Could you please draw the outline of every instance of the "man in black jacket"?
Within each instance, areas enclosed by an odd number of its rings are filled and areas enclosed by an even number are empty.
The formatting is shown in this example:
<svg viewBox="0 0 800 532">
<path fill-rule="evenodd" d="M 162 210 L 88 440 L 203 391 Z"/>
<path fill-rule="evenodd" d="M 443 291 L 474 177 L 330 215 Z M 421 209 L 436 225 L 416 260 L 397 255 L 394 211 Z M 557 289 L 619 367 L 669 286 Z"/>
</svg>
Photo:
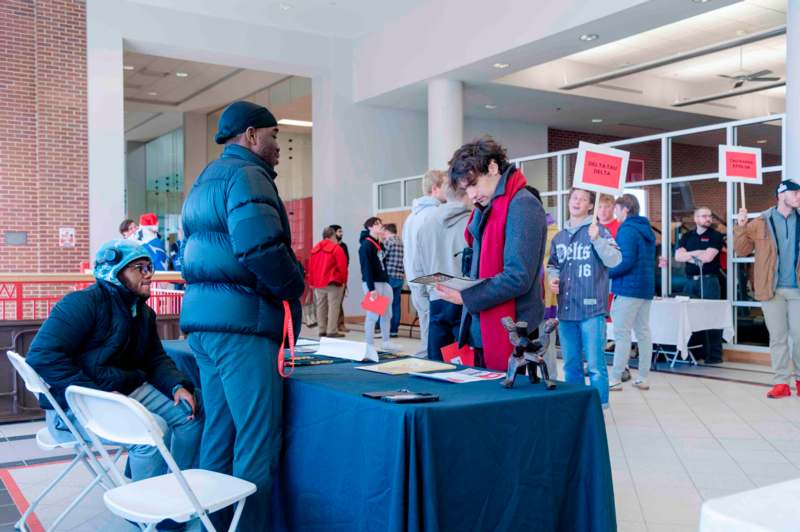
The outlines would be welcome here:
<svg viewBox="0 0 800 532">
<path fill-rule="evenodd" d="M 179 371 L 164 351 L 157 333 L 155 312 L 145 304 L 150 295 L 153 265 L 145 248 L 133 240 L 112 240 L 101 247 L 97 254 L 94 272 L 97 282 L 86 289 L 68 294 L 55 306 L 35 337 L 26 359 L 50 387 L 52 394 L 76 426 L 80 427 L 69 410 L 64 393 L 68 386 L 77 385 L 126 395 L 138 401 L 153 414 L 165 430 L 165 441 L 181 469 L 193 467 L 203 427 L 202 421 L 195 419 L 196 405 L 191 382 Z M 167 466 L 154 446 L 135 445 L 128 448 L 130 469 L 133 480 L 139 480 L 167 473 Z M 45 410 L 48 429 L 59 442 L 73 438 L 43 395 L 39 401 Z"/>
</svg>

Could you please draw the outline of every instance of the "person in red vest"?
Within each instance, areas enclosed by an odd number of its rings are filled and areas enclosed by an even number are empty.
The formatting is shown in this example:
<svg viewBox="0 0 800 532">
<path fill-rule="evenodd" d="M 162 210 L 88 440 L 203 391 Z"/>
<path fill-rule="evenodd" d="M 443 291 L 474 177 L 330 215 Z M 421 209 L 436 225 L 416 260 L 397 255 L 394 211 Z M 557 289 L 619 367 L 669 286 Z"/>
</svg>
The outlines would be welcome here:
<svg viewBox="0 0 800 532">
<path fill-rule="evenodd" d="M 308 269 L 308 283 L 313 288 L 317 311 L 317 318 L 319 326 L 319 336 L 338 337 L 344 337 L 337 330 L 340 309 L 348 274 L 347 258 L 342 247 L 338 245 L 335 230 L 331 227 L 326 227 L 323 231 L 321 240 L 312 249 Z"/>
</svg>

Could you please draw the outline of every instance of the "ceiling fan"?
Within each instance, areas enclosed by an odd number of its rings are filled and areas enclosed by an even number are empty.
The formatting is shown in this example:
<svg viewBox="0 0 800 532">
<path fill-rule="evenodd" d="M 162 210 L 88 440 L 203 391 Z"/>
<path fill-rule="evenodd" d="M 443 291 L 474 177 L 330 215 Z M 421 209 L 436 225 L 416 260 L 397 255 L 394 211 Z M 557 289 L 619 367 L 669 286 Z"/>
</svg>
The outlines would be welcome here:
<svg viewBox="0 0 800 532">
<path fill-rule="evenodd" d="M 774 73 L 770 70 L 767 69 L 756 72 L 739 74 L 731 76 L 732 75 L 717 75 L 721 77 L 735 81 L 732 89 L 738 89 L 745 83 L 754 81 L 759 82 L 774 81 L 778 81 L 782 78 L 767 75 Z M 740 67 L 739 72 L 745 72 L 743 66 L 743 48 L 740 48 Z"/>
<path fill-rule="evenodd" d="M 773 72 L 770 70 L 762 70 L 757 72 L 732 76 L 726 75 L 718 75 L 721 77 L 734 80 L 734 84 L 732 88 L 736 89 L 742 86 L 745 82 L 758 81 L 777 81 L 781 79 L 780 77 L 766 77 Z"/>
</svg>

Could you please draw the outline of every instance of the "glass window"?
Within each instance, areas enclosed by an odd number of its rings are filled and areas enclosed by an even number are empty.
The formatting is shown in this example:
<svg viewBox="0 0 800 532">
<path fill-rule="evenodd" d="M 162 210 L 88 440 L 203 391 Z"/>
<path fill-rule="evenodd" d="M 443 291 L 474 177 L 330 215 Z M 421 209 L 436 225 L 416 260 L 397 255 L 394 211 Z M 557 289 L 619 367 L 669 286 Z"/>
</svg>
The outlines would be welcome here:
<svg viewBox="0 0 800 532">
<path fill-rule="evenodd" d="M 781 180 L 781 172 L 770 172 L 763 174 L 763 185 L 745 185 L 745 195 L 746 207 L 750 213 L 754 213 L 761 212 L 771 207 L 775 206 L 776 202 L 775 192 L 777 187 Z M 741 185 L 736 183 L 735 188 L 736 196 L 735 201 L 737 213 L 741 202 Z"/>
<path fill-rule="evenodd" d="M 763 312 L 760 307 L 734 307 L 734 313 L 736 325 L 736 343 L 741 345 L 764 346 L 769 346 L 769 335 L 764 321 Z"/>
<path fill-rule="evenodd" d="M 642 181 L 660 179 L 661 177 L 661 140 L 654 140 L 646 142 L 620 146 L 615 148 L 630 152 L 629 164 L 626 179 L 626 183 L 634 183 Z"/>
<path fill-rule="evenodd" d="M 685 264 L 674 260 L 675 252 L 682 236 L 688 232 L 695 229 L 694 212 L 698 207 L 708 207 L 712 213 L 713 223 L 712 227 L 725 236 L 727 229 L 725 221 L 727 216 L 726 203 L 726 184 L 714 179 L 701 180 L 670 184 L 671 225 L 670 282 L 669 295 L 681 295 L 686 283 Z M 726 255 L 727 251 L 724 247 L 720 255 L 721 269 L 720 283 L 722 290 L 722 297 L 725 298 Z"/>
<path fill-rule="evenodd" d="M 706 132 L 674 137 L 671 141 L 671 163 L 672 177 L 680 177 L 718 172 L 719 167 L 718 158 L 718 145 L 725 144 L 727 138 L 725 128 Z"/>
<path fill-rule="evenodd" d="M 549 214 L 556 223 L 558 222 L 557 195 L 551 195 L 542 197 L 543 207 L 546 213 Z"/>
<path fill-rule="evenodd" d="M 402 182 L 398 181 L 379 185 L 378 186 L 378 206 L 380 210 L 387 209 L 398 208 L 403 206 L 402 197 Z"/>
<path fill-rule="evenodd" d="M 556 157 L 548 157 L 548 158 L 522 162 L 519 166 L 522 172 L 526 177 L 528 184 L 538 189 L 540 193 L 557 191 L 557 178 Z"/>
<path fill-rule="evenodd" d="M 743 146 L 761 148 L 762 152 L 762 165 L 765 167 L 774 166 L 778 166 L 782 164 L 782 132 L 781 121 L 763 122 L 765 123 L 750 124 L 736 127 L 736 145 Z"/>
<path fill-rule="evenodd" d="M 413 201 L 423 195 L 422 188 L 422 178 L 416 178 L 414 179 L 409 179 L 404 182 L 405 190 L 405 207 L 411 207 Z"/>
</svg>

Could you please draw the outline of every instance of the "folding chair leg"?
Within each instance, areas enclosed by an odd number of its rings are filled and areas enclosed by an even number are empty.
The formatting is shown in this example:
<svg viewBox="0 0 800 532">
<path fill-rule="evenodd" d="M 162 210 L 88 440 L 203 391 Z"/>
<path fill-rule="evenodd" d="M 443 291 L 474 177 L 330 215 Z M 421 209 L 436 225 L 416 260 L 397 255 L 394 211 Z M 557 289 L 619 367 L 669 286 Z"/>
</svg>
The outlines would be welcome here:
<svg viewBox="0 0 800 532">
<path fill-rule="evenodd" d="M 205 527 L 207 532 L 216 532 L 216 529 L 211 522 L 207 512 L 203 510 L 203 512 L 199 514 L 199 518 Z M 233 527 L 238 520 L 235 516 L 231 526 Z M 228 530 L 235 530 L 235 528 L 231 528 Z"/>
<path fill-rule="evenodd" d="M 244 506 L 246 499 L 241 499 L 236 506 L 234 515 L 233 519 L 229 528 L 229 532 L 235 532 L 237 528 Z"/>
<path fill-rule="evenodd" d="M 102 480 L 100 476 L 96 476 L 57 518 L 51 526 L 49 530 L 54 531 L 60 523 L 86 496 L 93 488 L 99 484 Z"/>
<path fill-rule="evenodd" d="M 20 520 L 16 523 L 15 528 L 19 528 L 20 530 L 24 530 L 25 523 L 28 518 L 34 511 L 43 498 L 71 471 L 78 462 L 82 460 L 84 452 L 81 449 L 76 455 L 72 462 L 37 496 L 35 500 L 31 502 L 25 513 L 21 516 Z"/>
</svg>

